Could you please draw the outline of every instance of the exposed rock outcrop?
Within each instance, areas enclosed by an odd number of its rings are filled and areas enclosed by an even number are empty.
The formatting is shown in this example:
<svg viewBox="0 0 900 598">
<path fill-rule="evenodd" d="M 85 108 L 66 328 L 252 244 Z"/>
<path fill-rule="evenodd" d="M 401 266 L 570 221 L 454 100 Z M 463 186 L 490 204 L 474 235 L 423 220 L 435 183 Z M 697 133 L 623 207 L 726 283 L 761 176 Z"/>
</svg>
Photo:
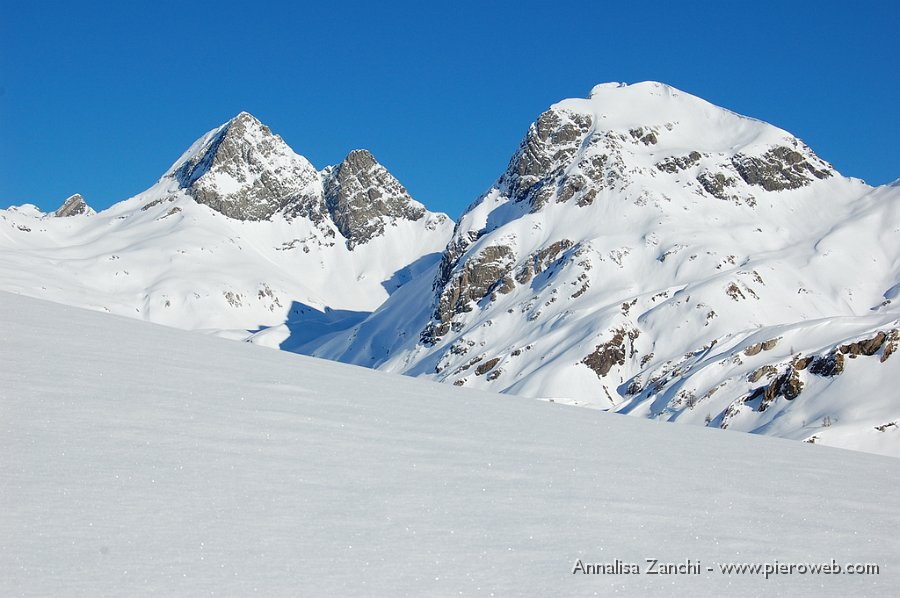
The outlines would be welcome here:
<svg viewBox="0 0 900 598">
<path fill-rule="evenodd" d="M 56 217 L 68 217 L 80 215 L 89 215 L 95 213 L 87 204 L 84 199 L 80 194 L 74 194 L 65 200 L 63 204 L 52 214 Z"/>
<path fill-rule="evenodd" d="M 780 146 L 770 150 L 758 157 L 736 154 L 730 162 L 744 181 L 749 184 L 759 186 L 768 191 L 779 191 L 798 188 L 807 185 L 814 180 L 827 178 L 833 175 L 831 167 L 812 155 L 805 155 L 796 149 Z M 803 148 L 810 154 L 809 148 Z"/>
<path fill-rule="evenodd" d="M 426 209 L 411 198 L 406 189 L 366 150 L 355 150 L 349 154 L 341 164 L 325 172 L 324 179 L 324 194 L 326 207 L 338 229 L 345 238 L 348 248 L 352 249 L 358 245 L 366 243 L 383 233 L 386 225 L 396 219 L 415 221 L 425 217 Z"/>
<path fill-rule="evenodd" d="M 508 185 L 511 197 L 516 201 L 530 201 L 533 211 L 539 210 L 555 192 L 556 188 L 553 182 L 575 155 L 591 128 L 592 120 L 589 115 L 552 109 L 543 113 L 530 128 L 521 146 L 513 157 L 501 183 Z"/>
<path fill-rule="evenodd" d="M 633 356 L 637 353 L 633 346 L 640 333 L 636 330 L 627 330 L 621 328 L 614 331 L 613 336 L 610 340 L 596 346 L 595 350 L 584 358 L 581 362 L 595 372 L 599 378 L 606 376 L 614 366 L 624 366 L 626 356 Z"/>
<path fill-rule="evenodd" d="M 196 142 L 166 176 L 172 178 L 196 201 L 234 219 L 245 221 L 269 220 L 278 215 L 290 220 L 303 218 L 315 225 L 321 243 L 331 246 L 340 235 L 350 250 L 381 235 L 399 220 L 422 221 L 422 226 L 432 231 L 447 224 L 449 220 L 444 214 L 432 214 L 412 198 L 404 187 L 366 150 L 354 150 L 340 164 L 317 171 L 307 159 L 295 153 L 281 138 L 250 114 L 243 112 Z"/>
<path fill-rule="evenodd" d="M 173 171 L 172 175 L 195 200 L 229 217 L 240 220 L 265 220 L 280 212 L 290 216 L 305 216 L 319 223 L 327 213 L 322 196 L 319 173 L 306 159 L 292 151 L 282 139 L 250 114 L 244 111 L 203 140 Z"/>
<path fill-rule="evenodd" d="M 448 272 L 448 281 L 440 285 L 441 291 L 432 321 L 422 333 L 421 340 L 427 344 L 432 344 L 451 329 L 451 321 L 455 315 L 472 310 L 474 304 L 495 292 L 503 294 L 511 292 L 515 284 L 510 274 L 512 269 L 514 255 L 509 247 L 502 245 L 485 247 L 477 257 L 470 258 L 457 272 Z"/>
</svg>

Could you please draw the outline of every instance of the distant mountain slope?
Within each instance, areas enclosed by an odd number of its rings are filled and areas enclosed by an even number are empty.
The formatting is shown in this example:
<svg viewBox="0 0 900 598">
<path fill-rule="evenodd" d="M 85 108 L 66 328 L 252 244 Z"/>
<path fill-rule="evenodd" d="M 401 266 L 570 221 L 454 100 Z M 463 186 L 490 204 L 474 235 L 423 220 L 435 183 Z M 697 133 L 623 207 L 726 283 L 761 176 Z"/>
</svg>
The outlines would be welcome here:
<svg viewBox="0 0 900 598">
<path fill-rule="evenodd" d="M 495 185 L 462 215 L 433 278 L 397 294 L 363 323 L 304 350 L 320 356 L 477 388 L 590 405 L 667 420 L 726 427 L 900 455 L 900 395 L 884 391 L 900 384 L 900 359 L 889 359 L 898 342 L 900 307 L 894 300 L 900 285 L 900 195 L 897 187 L 872 188 L 858 180 L 843 178 L 799 139 L 769 124 L 735 114 L 661 83 L 613 84 L 595 86 L 590 98 L 561 101 L 537 119 Z M 847 358 L 841 371 L 812 365 L 839 353 Z M 859 341 L 871 341 L 864 353 L 848 347 Z"/>
<path fill-rule="evenodd" d="M 900 460 L 712 430 L 672 426 L 403 378 L 0 293 L 0 404 L 4 433 L 0 435 L 0 593 L 4 596 L 93 595 L 379 595 L 572 596 L 621 593 L 644 596 L 855 596 L 881 594 L 900 583 L 891 555 L 900 554 L 900 503 L 896 499 Z M 880 574 L 721 574 L 718 566 L 730 563 L 840 563 L 879 564 Z M 643 574 L 572 574 L 578 559 L 586 563 L 635 563 Z M 664 563 L 702 563 L 698 574 L 646 575 L 648 557 Z"/>
<path fill-rule="evenodd" d="M 428 212 L 369 152 L 356 150 L 342 164 L 319 171 L 252 115 L 244 112 L 198 139 L 152 188 L 95 215 L 79 194 L 69 198 L 56 214 L 68 218 L 51 218 L 32 207 L 0 211 L 0 288 L 189 329 L 211 329 L 243 338 L 251 330 L 275 326 L 267 335 L 276 346 L 298 329 L 347 326 L 380 305 L 389 294 L 435 260 L 451 234 L 452 223 L 445 215 Z"/>
</svg>

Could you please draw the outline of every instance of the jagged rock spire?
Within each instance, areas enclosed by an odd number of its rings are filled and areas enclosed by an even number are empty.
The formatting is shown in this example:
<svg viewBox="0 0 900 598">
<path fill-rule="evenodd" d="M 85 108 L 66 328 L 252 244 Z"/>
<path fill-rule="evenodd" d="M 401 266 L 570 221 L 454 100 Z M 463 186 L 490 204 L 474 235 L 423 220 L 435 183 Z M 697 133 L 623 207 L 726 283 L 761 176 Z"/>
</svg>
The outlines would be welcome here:
<svg viewBox="0 0 900 598">
<path fill-rule="evenodd" d="M 330 214 L 338 229 L 346 239 L 349 248 L 366 243 L 384 232 L 385 225 L 393 219 L 418 220 L 425 215 L 425 208 L 413 199 L 402 185 L 366 150 L 354 150 L 344 160 L 325 175 L 324 186 L 325 202 Z"/>
<path fill-rule="evenodd" d="M 54 213 L 54 217 L 69 217 L 79 215 L 86 215 L 93 214 L 94 210 L 89 207 L 82 196 L 82 195 L 76 193 L 66 199 L 60 207 Z"/>
</svg>

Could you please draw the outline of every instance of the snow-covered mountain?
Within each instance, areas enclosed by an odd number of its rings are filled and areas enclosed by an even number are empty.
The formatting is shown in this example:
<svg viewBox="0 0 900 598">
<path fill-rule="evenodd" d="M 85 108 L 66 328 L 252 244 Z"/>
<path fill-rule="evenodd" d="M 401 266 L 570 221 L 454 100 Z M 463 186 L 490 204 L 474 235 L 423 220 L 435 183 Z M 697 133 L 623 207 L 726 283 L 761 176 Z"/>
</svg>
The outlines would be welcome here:
<svg viewBox="0 0 900 598">
<path fill-rule="evenodd" d="M 900 308 L 895 301 L 900 283 L 900 188 L 873 188 L 859 180 L 844 178 L 797 138 L 774 126 L 730 112 L 663 84 L 598 84 L 587 99 L 570 99 L 554 105 L 533 124 L 498 182 L 461 216 L 435 275 L 412 282 L 354 328 L 303 348 L 311 354 L 471 387 L 599 407 L 642 416 L 760 433 L 900 455 L 900 395 L 900 358 L 890 358 L 900 339 Z"/>
<path fill-rule="evenodd" d="M 251 115 L 243 113 L 197 140 L 152 188 L 97 214 L 76 194 L 51 216 L 27 205 L 0 212 L 0 289 L 191 329 L 203 329 L 259 344 L 454 384 L 617 411 L 643 417 L 766 434 L 900 456 L 900 397 L 887 389 L 900 388 L 900 305 L 900 186 L 875 187 L 842 176 L 796 137 L 769 124 L 731 112 L 661 83 L 596 85 L 588 98 L 561 101 L 536 119 L 499 180 L 463 214 L 454 227 L 445 215 L 429 213 L 368 151 L 355 150 L 341 163 L 319 171 Z"/>
<path fill-rule="evenodd" d="M 895 556 L 900 552 L 900 501 L 896 500 L 900 460 L 764 438 L 652 422 L 431 383 L 259 348 L 0 292 L 0 412 L 4 431 L 0 436 L 0 596 L 334 596 L 760 596 L 889 596 L 900 582 Z M 879 573 L 722 573 L 724 565 L 832 564 L 852 564 L 878 565 Z M 626 562 L 640 567 L 640 574 L 572 574 L 579 559 L 585 564 Z M 697 567 L 683 574 L 648 575 L 649 559 Z"/>
<path fill-rule="evenodd" d="M 452 222 L 445 215 L 428 212 L 367 150 L 352 151 L 341 164 L 319 171 L 252 115 L 244 112 L 198 139 L 149 190 L 95 214 L 80 195 L 71 196 L 53 215 L 42 214 L 33 205 L 0 211 L 0 288 L 21 293 L 189 329 L 209 329 L 242 338 L 251 330 L 267 329 L 268 342 L 275 344 L 347 325 L 374 309 L 417 272 L 436 262 L 452 231 Z"/>
</svg>

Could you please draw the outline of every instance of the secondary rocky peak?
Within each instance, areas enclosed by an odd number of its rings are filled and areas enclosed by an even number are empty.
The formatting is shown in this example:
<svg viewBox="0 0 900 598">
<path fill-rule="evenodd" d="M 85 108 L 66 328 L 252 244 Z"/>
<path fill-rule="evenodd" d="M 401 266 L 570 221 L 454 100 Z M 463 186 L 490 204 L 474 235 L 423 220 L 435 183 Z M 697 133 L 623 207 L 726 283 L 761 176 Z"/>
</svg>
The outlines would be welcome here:
<svg viewBox="0 0 900 598">
<path fill-rule="evenodd" d="M 54 213 L 54 217 L 69 217 L 79 215 L 84 215 L 93 214 L 94 210 L 89 207 L 82 196 L 76 193 L 65 200 L 61 206 Z"/>
<path fill-rule="evenodd" d="M 323 173 L 325 203 L 334 223 L 345 238 L 348 248 L 367 243 L 384 232 L 385 226 L 398 219 L 414 221 L 421 219 L 426 213 L 424 207 L 413 199 L 402 185 L 366 150 L 354 150 L 337 166 Z"/>
<path fill-rule="evenodd" d="M 282 139 L 248 112 L 241 113 L 200 139 L 173 169 L 170 175 L 199 203 L 204 204 L 229 217 L 241 220 L 264 220 L 280 212 L 290 215 L 322 213 L 318 172 L 305 158 L 295 153 Z"/>
</svg>

